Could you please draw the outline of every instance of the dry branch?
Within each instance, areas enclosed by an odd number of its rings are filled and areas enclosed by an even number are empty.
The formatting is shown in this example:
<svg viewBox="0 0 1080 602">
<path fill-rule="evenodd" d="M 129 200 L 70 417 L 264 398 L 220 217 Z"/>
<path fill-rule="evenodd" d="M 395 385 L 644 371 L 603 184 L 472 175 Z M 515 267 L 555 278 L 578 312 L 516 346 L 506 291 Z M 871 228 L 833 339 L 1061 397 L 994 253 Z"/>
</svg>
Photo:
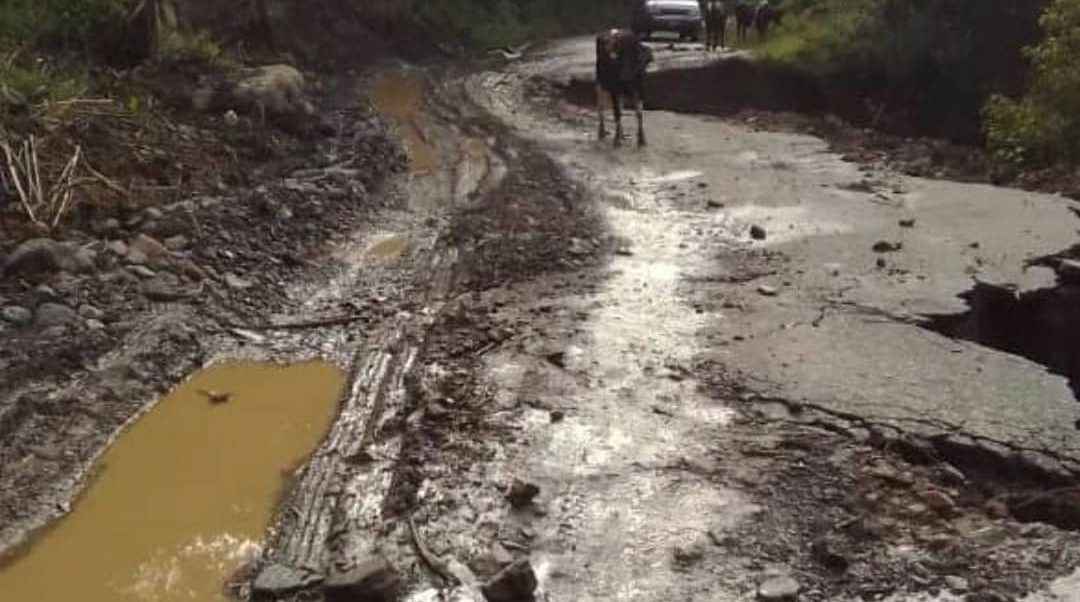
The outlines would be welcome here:
<svg viewBox="0 0 1080 602">
<path fill-rule="evenodd" d="M 0 145 L 5 165 L 3 182 L 15 195 L 28 219 L 38 227 L 48 230 L 56 228 L 69 208 L 77 180 L 75 176 L 82 156 L 82 147 L 76 144 L 74 152 L 54 179 L 43 179 L 37 138 L 31 135 L 21 142 L 13 145 L 5 133 L 0 132 Z"/>
</svg>

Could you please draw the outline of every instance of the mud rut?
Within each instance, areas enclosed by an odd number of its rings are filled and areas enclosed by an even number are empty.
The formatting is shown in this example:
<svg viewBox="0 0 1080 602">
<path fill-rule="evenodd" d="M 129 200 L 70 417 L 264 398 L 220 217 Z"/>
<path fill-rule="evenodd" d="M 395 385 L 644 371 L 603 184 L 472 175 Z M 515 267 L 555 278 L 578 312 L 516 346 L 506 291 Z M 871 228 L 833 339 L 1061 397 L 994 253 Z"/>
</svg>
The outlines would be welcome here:
<svg viewBox="0 0 1080 602">
<path fill-rule="evenodd" d="M 925 446 L 894 435 L 886 442 L 852 434 L 873 425 L 809 413 L 785 400 L 763 399 L 699 353 L 696 342 L 706 311 L 686 287 L 714 278 L 706 262 L 717 253 L 735 263 L 735 280 L 765 271 L 783 258 L 746 252 L 733 242 L 745 223 L 721 227 L 658 202 L 661 190 L 693 189 L 693 173 L 658 173 L 627 181 L 617 161 L 609 174 L 596 174 L 569 154 L 553 155 L 551 142 L 573 140 L 580 122 L 564 117 L 568 107 L 535 95 L 536 81 L 512 70 L 425 77 L 425 99 L 411 119 L 420 140 L 433 147 L 436 168 L 413 175 L 405 187 L 413 229 L 402 268 L 412 271 L 398 315 L 362 337 L 340 418 L 286 500 L 263 561 L 235 581 L 236 592 L 249 595 L 253 576 L 281 564 L 323 574 L 384 556 L 405 575 L 410 600 L 482 600 L 479 585 L 515 557 L 531 559 L 543 600 L 749 600 L 768 579 L 795 576 L 805 599 L 937 599 L 1008 600 L 1039 591 L 1031 600 L 1066 600 L 1072 581 L 1056 581 L 1080 560 L 1079 538 L 1049 526 L 1019 524 L 985 501 L 994 490 L 942 463 L 917 458 Z M 540 494 L 532 503 L 511 506 L 506 496 L 516 479 L 538 485 Z M 356 284 L 347 274 L 332 287 L 339 295 Z M 935 491 L 957 501 L 943 507 Z"/>
</svg>

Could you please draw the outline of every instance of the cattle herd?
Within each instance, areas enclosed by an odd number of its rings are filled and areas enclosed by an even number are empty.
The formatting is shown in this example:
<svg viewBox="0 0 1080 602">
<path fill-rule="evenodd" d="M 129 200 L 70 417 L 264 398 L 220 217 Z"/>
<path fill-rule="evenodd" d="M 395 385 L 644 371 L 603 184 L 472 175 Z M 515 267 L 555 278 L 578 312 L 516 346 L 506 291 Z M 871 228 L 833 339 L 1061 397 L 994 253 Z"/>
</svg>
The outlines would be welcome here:
<svg viewBox="0 0 1080 602">
<path fill-rule="evenodd" d="M 615 145 L 620 146 L 624 137 L 621 119 L 623 102 L 631 103 L 635 111 L 638 127 L 637 146 L 646 145 L 643 116 L 645 72 L 652 59 L 652 50 L 635 34 L 626 30 L 615 29 L 598 35 L 596 41 L 596 84 L 598 128 L 598 136 L 602 141 L 607 135 L 604 114 L 609 105 L 613 111 L 615 124 Z M 705 27 L 705 49 L 709 51 L 726 46 L 726 32 L 729 20 L 734 16 L 737 37 L 740 42 L 745 41 L 752 26 L 760 39 L 764 38 L 771 26 L 780 22 L 782 14 L 781 9 L 769 0 L 763 0 L 755 6 L 741 0 L 698 0 Z"/>
<path fill-rule="evenodd" d="M 755 28 L 760 39 L 767 35 L 770 27 L 781 22 L 782 10 L 770 0 L 763 0 L 755 5 L 739 0 L 699 0 L 705 26 L 705 44 L 707 51 L 726 47 L 726 34 L 729 20 L 735 19 L 737 39 L 741 42 L 745 42 L 751 27 Z"/>
</svg>

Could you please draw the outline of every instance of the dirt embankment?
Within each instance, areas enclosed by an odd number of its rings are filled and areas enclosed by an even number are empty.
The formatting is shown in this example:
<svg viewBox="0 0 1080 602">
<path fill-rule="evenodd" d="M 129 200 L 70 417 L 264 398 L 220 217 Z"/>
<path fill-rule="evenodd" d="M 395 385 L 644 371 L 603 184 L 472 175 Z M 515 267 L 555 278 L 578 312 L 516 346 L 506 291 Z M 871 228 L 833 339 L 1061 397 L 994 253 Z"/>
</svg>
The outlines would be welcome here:
<svg viewBox="0 0 1080 602">
<path fill-rule="evenodd" d="M 20 140 L 34 134 L 46 187 L 79 147 L 82 154 L 73 178 L 72 202 L 54 229 L 32 225 L 10 181 L 0 191 L 0 470 L 5 484 L 0 497 L 0 550 L 59 512 L 89 463 L 112 434 L 156 396 L 214 355 L 223 336 L 234 341 L 253 334 L 227 334 L 239 327 L 268 324 L 275 315 L 297 311 L 300 301 L 287 296 L 290 285 L 333 268 L 326 255 L 334 241 L 356 229 L 373 211 L 395 202 L 383 185 L 406 166 L 404 153 L 383 122 L 366 106 L 362 76 L 331 60 L 324 65 L 342 71 L 237 68 L 230 83 L 251 96 L 219 96 L 233 103 L 197 102 L 207 80 L 220 84 L 226 71 L 197 62 L 148 65 L 98 82 L 103 91 L 137 91 L 136 96 L 75 101 L 41 110 L 3 111 L 0 124 Z M 376 37 L 356 37 L 377 44 Z"/>
</svg>

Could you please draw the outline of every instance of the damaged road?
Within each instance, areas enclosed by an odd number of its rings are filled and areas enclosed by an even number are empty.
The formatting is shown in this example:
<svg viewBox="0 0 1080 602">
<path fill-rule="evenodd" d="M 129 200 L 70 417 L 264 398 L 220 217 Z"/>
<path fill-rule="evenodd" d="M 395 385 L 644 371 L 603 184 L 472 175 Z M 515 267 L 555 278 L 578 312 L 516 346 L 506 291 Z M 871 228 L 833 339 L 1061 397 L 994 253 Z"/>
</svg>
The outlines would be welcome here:
<svg viewBox="0 0 1080 602">
<path fill-rule="evenodd" d="M 975 280 L 1018 291 L 1058 286 L 1055 272 L 1024 268 L 1028 261 L 1053 255 L 1075 243 L 1075 219 L 1062 198 L 982 186 L 923 180 L 843 161 L 816 138 L 760 131 L 705 115 L 649 112 L 650 148 L 618 151 L 594 140 L 592 112 L 563 97 L 565 79 L 589 77 L 593 47 L 581 38 L 542 47 L 517 61 L 465 70 L 388 68 L 365 83 L 373 106 L 394 125 L 413 167 L 380 192 L 387 200 L 361 224 L 345 220 L 317 269 L 284 287 L 288 311 L 225 326 L 235 340 L 210 356 L 267 359 L 326 356 L 350 371 L 338 419 L 310 461 L 294 473 L 259 558 L 230 581 L 232 593 L 257 599 L 554 600 L 934 600 L 1075 602 L 1080 591 L 1080 455 L 1074 423 L 1080 411 L 1064 377 L 1006 351 L 944 336 L 927 316 L 964 313 L 962 294 Z M 70 499 L 74 484 L 20 499 L 36 502 L 3 537 L 12 539 L 56 512 L 48 503 Z M 677 46 L 657 49 L 659 68 L 701 62 L 700 55 Z M 119 424 L 110 423 L 70 463 L 82 465 Z M 19 427 L 30 437 L 64 429 Z"/>
</svg>

